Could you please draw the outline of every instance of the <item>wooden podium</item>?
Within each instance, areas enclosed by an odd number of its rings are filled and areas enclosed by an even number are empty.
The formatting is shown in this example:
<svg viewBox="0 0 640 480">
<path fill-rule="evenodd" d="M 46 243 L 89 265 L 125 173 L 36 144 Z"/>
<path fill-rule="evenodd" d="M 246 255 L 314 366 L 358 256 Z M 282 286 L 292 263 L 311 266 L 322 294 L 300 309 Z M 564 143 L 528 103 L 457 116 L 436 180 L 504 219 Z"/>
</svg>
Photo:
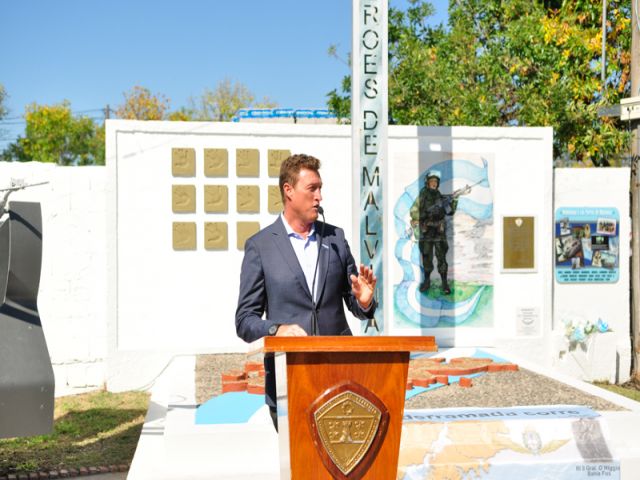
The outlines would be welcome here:
<svg viewBox="0 0 640 480">
<path fill-rule="evenodd" d="M 434 337 L 402 337 L 380 336 L 373 337 L 329 336 L 308 337 L 265 337 L 264 352 L 275 354 L 281 479 L 395 479 L 396 477 L 410 351 L 437 351 Z"/>
</svg>

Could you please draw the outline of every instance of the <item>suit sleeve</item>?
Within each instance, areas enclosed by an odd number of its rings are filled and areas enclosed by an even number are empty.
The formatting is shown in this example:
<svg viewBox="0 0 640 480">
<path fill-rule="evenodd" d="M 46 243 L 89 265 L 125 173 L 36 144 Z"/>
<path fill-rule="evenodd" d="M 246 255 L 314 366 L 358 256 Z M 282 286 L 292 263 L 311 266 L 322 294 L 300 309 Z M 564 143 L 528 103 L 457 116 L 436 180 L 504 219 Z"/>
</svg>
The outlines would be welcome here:
<svg viewBox="0 0 640 480">
<path fill-rule="evenodd" d="M 377 302 L 375 297 L 367 309 L 362 308 L 351 291 L 351 281 L 350 276 L 353 275 L 358 276 L 358 268 L 350 250 L 347 240 L 343 237 L 346 258 L 345 267 L 346 265 L 345 280 L 346 287 L 343 295 L 344 301 L 348 308 L 354 316 L 362 320 L 369 319 L 373 317 L 377 307 Z"/>
<path fill-rule="evenodd" d="M 276 323 L 261 319 L 267 307 L 267 298 L 264 272 L 259 250 L 254 240 L 250 238 L 245 245 L 245 252 L 241 269 L 239 295 L 235 321 L 237 335 L 248 343 L 268 335 L 268 328 Z"/>
</svg>

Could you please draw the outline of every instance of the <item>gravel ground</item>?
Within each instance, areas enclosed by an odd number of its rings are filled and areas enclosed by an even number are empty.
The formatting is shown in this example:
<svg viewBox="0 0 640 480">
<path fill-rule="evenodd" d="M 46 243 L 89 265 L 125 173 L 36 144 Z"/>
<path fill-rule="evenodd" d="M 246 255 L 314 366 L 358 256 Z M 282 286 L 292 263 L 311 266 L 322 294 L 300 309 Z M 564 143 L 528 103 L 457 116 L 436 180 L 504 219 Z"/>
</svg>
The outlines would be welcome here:
<svg viewBox="0 0 640 480">
<path fill-rule="evenodd" d="M 247 358 L 247 354 L 230 354 L 198 355 L 196 358 L 196 376 L 195 380 L 196 390 L 196 403 L 201 404 L 214 396 L 221 394 L 221 382 L 220 375 L 225 372 L 232 370 L 242 369 Z"/>
<path fill-rule="evenodd" d="M 584 405 L 596 410 L 625 410 L 624 408 L 595 396 L 586 393 L 545 376 L 521 369 L 515 372 L 503 372 L 487 373 L 473 379 L 473 387 L 463 388 L 456 384 L 443 387 L 418 395 L 408 400 L 405 405 L 406 408 L 488 407 L 506 407 L 522 405 Z M 219 354 L 215 355 L 198 355 L 196 363 L 196 400 L 200 405 L 213 396 L 221 393 L 220 374 L 228 370 L 241 369 L 247 358 L 245 354 Z M 259 360 L 254 357 L 252 361 Z"/>
</svg>

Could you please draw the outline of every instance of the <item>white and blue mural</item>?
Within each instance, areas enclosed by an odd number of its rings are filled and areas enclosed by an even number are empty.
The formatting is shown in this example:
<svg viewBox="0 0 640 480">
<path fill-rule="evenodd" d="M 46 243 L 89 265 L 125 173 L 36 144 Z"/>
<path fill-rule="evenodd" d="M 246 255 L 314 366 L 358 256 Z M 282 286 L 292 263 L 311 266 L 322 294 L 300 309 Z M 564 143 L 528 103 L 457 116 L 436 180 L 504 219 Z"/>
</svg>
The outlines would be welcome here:
<svg viewBox="0 0 640 480">
<path fill-rule="evenodd" d="M 493 301 L 493 197 L 491 187 L 492 168 L 490 155 L 430 153 L 419 156 L 418 171 L 409 184 L 402 179 L 409 179 L 407 171 L 395 176 L 395 184 L 393 218 L 395 244 L 393 253 L 394 285 L 393 297 L 395 326 L 401 328 L 413 328 L 490 327 L 494 324 L 492 319 Z M 412 221 L 411 209 L 415 208 L 428 173 L 432 176 L 434 171 L 439 175 L 439 191 L 450 200 L 457 197 L 457 208 L 450 209 L 441 228 L 446 234 L 448 274 L 450 293 L 446 293 L 446 285 L 435 272 L 429 277 L 434 279 L 429 288 L 424 288 L 424 264 L 419 244 L 422 233 L 416 221 Z M 437 273 L 437 260 L 434 256 L 433 262 Z M 395 168 L 404 168 L 396 163 Z"/>
</svg>

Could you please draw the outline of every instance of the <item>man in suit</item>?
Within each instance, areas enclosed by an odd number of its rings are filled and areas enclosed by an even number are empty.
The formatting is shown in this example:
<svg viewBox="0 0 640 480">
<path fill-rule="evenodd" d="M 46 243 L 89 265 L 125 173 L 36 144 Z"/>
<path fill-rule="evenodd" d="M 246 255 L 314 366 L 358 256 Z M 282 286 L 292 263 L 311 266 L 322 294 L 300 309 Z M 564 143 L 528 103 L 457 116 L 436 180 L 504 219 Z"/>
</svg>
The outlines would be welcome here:
<svg viewBox="0 0 640 480">
<path fill-rule="evenodd" d="M 376 279 L 371 269 L 362 265 L 357 267 L 341 228 L 318 221 L 322 183 L 319 171 L 321 161 L 309 155 L 297 154 L 289 157 L 281 164 L 279 185 L 285 211 L 274 222 L 247 240 L 241 273 L 238 305 L 236 312 L 236 329 L 238 336 L 249 343 L 268 335 L 287 336 L 325 335 L 351 335 L 344 311 L 343 302 L 355 316 L 361 319 L 372 318 L 376 307 L 374 296 Z M 266 382 L 265 395 L 274 424 L 277 430 L 275 373 L 273 356 L 265 355 Z"/>
</svg>

